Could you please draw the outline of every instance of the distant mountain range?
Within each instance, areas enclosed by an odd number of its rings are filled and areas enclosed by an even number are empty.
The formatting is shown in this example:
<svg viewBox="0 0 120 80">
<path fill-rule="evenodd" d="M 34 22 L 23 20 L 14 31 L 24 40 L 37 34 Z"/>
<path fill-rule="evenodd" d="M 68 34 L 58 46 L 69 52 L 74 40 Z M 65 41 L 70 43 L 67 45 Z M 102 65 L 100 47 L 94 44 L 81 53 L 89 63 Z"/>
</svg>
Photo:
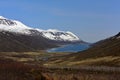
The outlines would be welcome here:
<svg viewBox="0 0 120 80">
<path fill-rule="evenodd" d="M 68 32 L 51 29 L 47 30 L 38 29 L 29 27 L 18 21 L 5 18 L 1 16 L 0 17 L 0 51 L 29 51 L 44 50 L 50 48 L 56 47 L 67 44 L 74 43 L 84 43 L 84 41 L 83 41 L 76 36 L 76 35 L 71 32 L 67 31 Z"/>
</svg>

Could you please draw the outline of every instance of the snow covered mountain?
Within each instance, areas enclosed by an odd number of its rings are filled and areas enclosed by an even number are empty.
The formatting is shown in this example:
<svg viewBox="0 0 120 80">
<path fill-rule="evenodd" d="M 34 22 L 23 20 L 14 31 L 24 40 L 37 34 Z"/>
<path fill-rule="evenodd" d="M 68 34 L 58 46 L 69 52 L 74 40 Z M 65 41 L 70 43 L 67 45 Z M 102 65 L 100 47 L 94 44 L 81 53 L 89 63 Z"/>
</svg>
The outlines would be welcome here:
<svg viewBox="0 0 120 80">
<path fill-rule="evenodd" d="M 45 50 L 68 44 L 80 43 L 84 43 L 85 42 L 81 40 L 75 35 L 71 32 L 67 31 L 68 32 L 62 31 L 61 31 L 53 29 L 45 30 L 34 28 L 29 27 L 25 25 L 19 21 L 8 19 L 4 17 L 0 16 L 0 52 L 17 52 L 34 51 Z"/>
<path fill-rule="evenodd" d="M 45 38 L 56 41 L 68 41 L 72 42 L 81 41 L 76 35 L 71 32 L 67 31 L 68 32 L 62 31 L 61 31 L 53 29 L 44 30 L 40 29 L 33 28 L 29 27 L 18 21 L 5 18 L 5 17 L 0 16 L 0 31 L 4 31 L 13 32 L 18 34 L 31 35 L 29 36 L 38 35 L 43 36 Z"/>
</svg>

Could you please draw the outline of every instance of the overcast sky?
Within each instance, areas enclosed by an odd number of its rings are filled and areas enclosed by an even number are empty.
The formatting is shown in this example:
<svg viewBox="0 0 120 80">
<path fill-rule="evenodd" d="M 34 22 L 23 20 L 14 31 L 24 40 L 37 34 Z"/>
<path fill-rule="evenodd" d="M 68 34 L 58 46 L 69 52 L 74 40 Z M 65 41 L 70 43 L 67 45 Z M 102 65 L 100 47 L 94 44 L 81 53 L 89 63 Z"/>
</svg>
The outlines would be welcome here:
<svg viewBox="0 0 120 80">
<path fill-rule="evenodd" d="M 8 18 L 18 20 L 22 22 L 28 26 L 37 28 L 46 29 L 55 29 L 67 31 L 70 31 L 74 33 L 78 36 L 83 40 L 89 42 L 95 42 L 102 39 L 109 37 L 116 34 L 120 31 L 120 0 L 0 0 L 0 15 Z"/>
</svg>

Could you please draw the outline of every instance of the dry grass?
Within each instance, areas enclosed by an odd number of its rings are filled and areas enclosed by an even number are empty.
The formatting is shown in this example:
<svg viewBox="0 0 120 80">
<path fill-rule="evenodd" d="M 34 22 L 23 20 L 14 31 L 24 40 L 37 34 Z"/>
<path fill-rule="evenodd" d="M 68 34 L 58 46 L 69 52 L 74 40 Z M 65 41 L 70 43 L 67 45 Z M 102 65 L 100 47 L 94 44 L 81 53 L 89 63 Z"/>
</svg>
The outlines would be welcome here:
<svg viewBox="0 0 120 80">
<path fill-rule="evenodd" d="M 119 75 L 113 74 L 114 75 L 104 74 L 90 74 L 86 73 L 72 74 L 58 74 L 54 73 L 50 74 L 51 73 L 47 73 L 43 75 L 49 80 L 119 80 L 120 76 L 119 78 Z"/>
<path fill-rule="evenodd" d="M 106 57 L 93 58 L 89 58 L 84 60 L 76 61 L 69 60 L 68 62 L 68 60 L 64 61 L 61 59 L 56 60 L 52 61 L 49 62 L 44 64 L 44 66 L 58 66 L 56 65 L 63 66 L 84 66 L 82 65 L 87 66 L 95 65 L 100 66 L 120 66 L 120 57 L 118 56 L 104 56 Z"/>
<path fill-rule="evenodd" d="M 115 72 L 109 73 L 111 72 L 106 72 L 100 71 L 102 72 L 90 70 L 76 69 L 70 68 L 72 69 L 63 68 L 59 69 L 61 68 L 52 68 L 51 71 L 47 72 L 48 73 L 43 73 L 43 75 L 47 78 L 45 79 L 52 80 L 119 80 L 120 76 L 119 77 L 119 73 Z"/>
<path fill-rule="evenodd" d="M 46 77 L 42 76 L 41 71 L 42 68 L 40 68 L 36 66 L 28 65 L 18 62 L 17 62 L 7 59 L 2 58 L 1 60 L 0 58 L 0 80 L 45 80 L 45 78 Z"/>
<path fill-rule="evenodd" d="M 23 64 L 23 62 L 19 62 L 13 61 L 13 59 L 0 58 L 0 80 L 119 80 L 120 77 L 118 72 L 112 71 L 104 71 L 104 69 L 102 70 L 96 70 L 92 69 L 95 67 L 87 67 L 86 69 L 84 68 L 73 68 L 75 67 L 67 68 L 54 68 L 56 67 L 50 68 L 46 68 L 48 69 L 41 67 L 37 66 L 41 64 L 33 65 L 27 64 Z M 96 60 L 98 61 L 105 60 L 107 63 L 107 61 L 116 60 L 116 59 L 119 60 L 119 57 L 115 57 L 109 56 L 110 57 L 106 57 L 102 58 Z M 16 57 L 18 57 L 20 59 L 25 58 L 29 58 L 26 56 L 18 56 L 18 53 L 17 56 L 13 56 Z M 91 59 L 92 60 L 87 60 L 83 63 L 88 62 L 95 62 L 95 61 Z M 59 60 L 55 62 L 60 62 Z M 59 66 L 58 64 L 57 66 Z"/>
</svg>

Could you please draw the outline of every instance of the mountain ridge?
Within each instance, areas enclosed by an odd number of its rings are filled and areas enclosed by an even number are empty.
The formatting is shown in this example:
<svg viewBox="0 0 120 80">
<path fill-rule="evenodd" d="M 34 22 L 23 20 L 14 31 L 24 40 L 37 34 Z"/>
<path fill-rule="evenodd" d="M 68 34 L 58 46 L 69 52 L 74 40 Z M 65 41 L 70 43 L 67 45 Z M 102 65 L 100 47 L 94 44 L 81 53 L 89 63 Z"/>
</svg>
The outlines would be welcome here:
<svg viewBox="0 0 120 80">
<path fill-rule="evenodd" d="M 45 50 L 47 49 L 56 47 L 68 44 L 81 43 L 86 43 L 80 39 L 75 35 L 71 32 L 67 31 L 68 32 L 62 31 L 51 29 L 45 30 L 33 28 L 29 27 L 18 21 L 5 18 L 5 17 L 0 16 L 0 38 L 1 36 L 0 41 L 0 51 L 6 52 L 13 51 L 13 52 L 16 51 L 20 52 L 29 51 L 34 51 Z"/>
<path fill-rule="evenodd" d="M 0 29 L 3 30 L 11 32 L 22 33 L 20 34 L 25 34 L 29 35 L 32 34 L 30 30 L 36 31 L 44 37 L 52 40 L 57 40 L 61 41 L 59 40 L 64 41 L 74 41 L 72 42 L 76 41 L 80 41 L 80 40 L 76 35 L 69 31 L 65 32 L 66 31 L 61 31 L 53 29 L 44 30 L 36 28 L 32 28 L 25 25 L 19 21 L 8 19 L 4 17 L 0 16 Z"/>
</svg>

